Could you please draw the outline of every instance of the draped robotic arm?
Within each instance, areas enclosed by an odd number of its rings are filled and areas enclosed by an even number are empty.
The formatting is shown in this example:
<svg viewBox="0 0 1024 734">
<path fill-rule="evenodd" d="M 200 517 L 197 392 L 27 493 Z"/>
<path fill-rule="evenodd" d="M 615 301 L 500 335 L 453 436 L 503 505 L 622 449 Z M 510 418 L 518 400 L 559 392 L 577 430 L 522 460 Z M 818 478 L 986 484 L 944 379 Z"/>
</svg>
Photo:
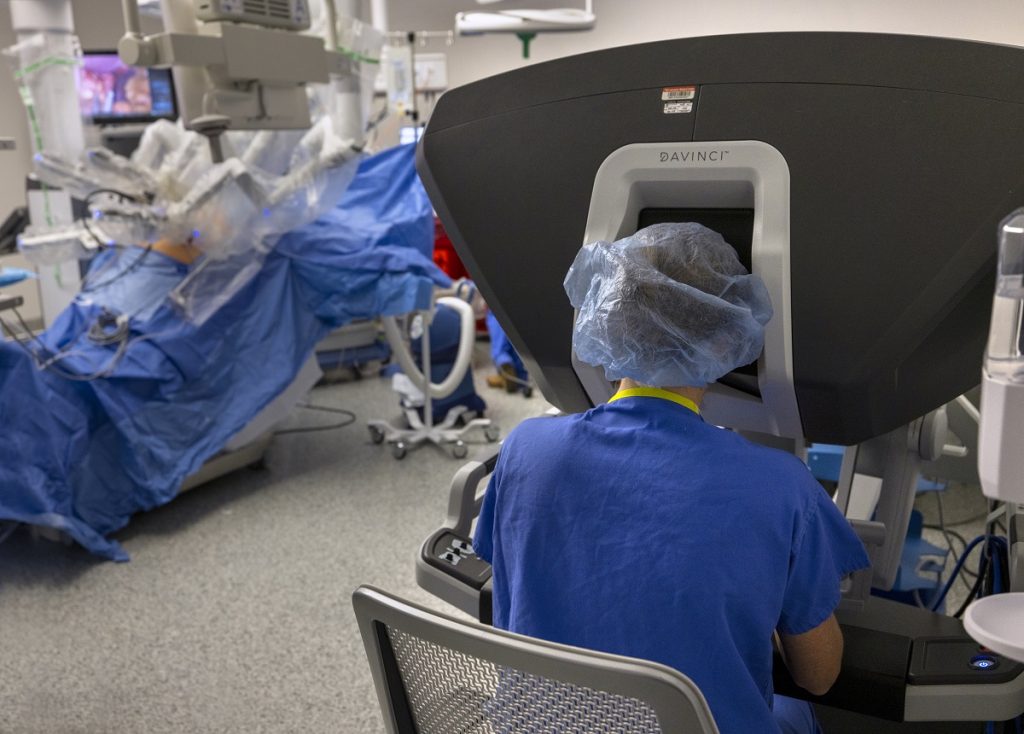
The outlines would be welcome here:
<svg viewBox="0 0 1024 734">
<path fill-rule="evenodd" d="M 131 160 L 104 149 L 89 149 L 76 156 L 75 146 L 61 146 L 36 135 L 35 173 L 45 185 L 61 189 L 86 203 L 87 216 L 74 222 L 37 222 L 18 242 L 26 256 L 42 264 L 90 257 L 102 248 L 147 243 L 168 243 L 189 248 L 202 261 L 172 297 L 184 310 L 187 317 L 201 321 L 213 311 L 195 301 L 202 293 L 223 292 L 223 276 L 203 290 L 196 286 L 216 269 L 252 273 L 278 236 L 313 219 L 336 203 L 354 175 L 363 140 L 363 119 L 358 79 L 362 65 L 344 45 L 379 46 L 381 36 L 354 18 L 338 18 L 331 1 L 310 9 L 305 0 L 294 0 L 258 15 L 226 0 L 197 7 L 188 0 L 165 0 L 161 4 L 165 32 L 150 36 L 141 34 L 137 1 L 123 2 L 126 32 L 118 47 L 122 60 L 131 65 L 173 67 L 182 122 L 159 121 L 148 128 Z M 31 76 L 40 64 L 74 66 L 76 45 L 54 49 L 50 37 L 31 35 L 7 53 L 14 61 L 31 119 L 50 116 L 60 112 L 47 106 Z M 33 57 L 26 57 L 25 45 L 37 47 Z M 321 35 L 309 34 L 316 21 Z M 229 278 L 238 286 L 244 279 Z"/>
</svg>

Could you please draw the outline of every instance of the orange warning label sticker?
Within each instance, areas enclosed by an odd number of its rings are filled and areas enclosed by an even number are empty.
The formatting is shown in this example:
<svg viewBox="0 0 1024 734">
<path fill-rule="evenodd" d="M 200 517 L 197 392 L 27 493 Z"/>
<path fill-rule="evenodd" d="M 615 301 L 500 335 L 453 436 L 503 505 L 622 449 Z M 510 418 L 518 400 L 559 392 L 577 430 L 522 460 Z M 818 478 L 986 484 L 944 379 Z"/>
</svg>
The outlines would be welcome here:
<svg viewBox="0 0 1024 734">
<path fill-rule="evenodd" d="M 689 85 L 687 86 L 682 86 L 666 87 L 662 89 L 662 101 L 675 101 L 694 100 L 697 86 Z"/>
</svg>

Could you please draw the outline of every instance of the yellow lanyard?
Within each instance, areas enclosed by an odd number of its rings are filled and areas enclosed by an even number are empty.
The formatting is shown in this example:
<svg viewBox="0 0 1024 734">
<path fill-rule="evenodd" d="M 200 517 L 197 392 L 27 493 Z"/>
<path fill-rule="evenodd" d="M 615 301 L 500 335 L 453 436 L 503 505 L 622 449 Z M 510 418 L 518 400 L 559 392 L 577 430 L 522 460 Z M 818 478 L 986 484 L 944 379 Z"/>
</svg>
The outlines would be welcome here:
<svg viewBox="0 0 1024 734">
<path fill-rule="evenodd" d="M 648 387 L 638 387 L 619 391 L 607 402 L 611 403 L 624 398 L 641 397 L 657 398 L 670 401 L 682 406 L 690 410 L 700 416 L 699 406 L 691 400 L 678 394 L 660 388 Z"/>
</svg>

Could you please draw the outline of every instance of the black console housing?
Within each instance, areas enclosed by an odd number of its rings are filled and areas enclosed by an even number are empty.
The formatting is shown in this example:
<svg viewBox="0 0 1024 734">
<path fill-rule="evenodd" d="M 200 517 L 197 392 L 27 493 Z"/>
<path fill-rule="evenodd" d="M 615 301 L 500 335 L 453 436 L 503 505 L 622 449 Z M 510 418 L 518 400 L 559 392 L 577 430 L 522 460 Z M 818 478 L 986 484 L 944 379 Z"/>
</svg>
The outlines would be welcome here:
<svg viewBox="0 0 1024 734">
<path fill-rule="evenodd" d="M 550 401 L 571 413 L 591 406 L 571 364 L 572 309 L 562 289 L 563 277 L 582 243 L 597 169 L 614 150 L 635 143 L 761 141 L 779 150 L 789 167 L 792 375 L 804 435 L 814 441 L 851 445 L 906 424 L 978 384 L 994 285 L 997 225 L 1024 200 L 1024 48 L 948 39 L 876 34 L 811 32 L 750 34 L 680 39 L 601 51 L 530 66 L 452 90 L 439 99 L 418 151 L 418 169 L 460 256 Z M 693 84 L 693 108 L 686 114 L 664 114 L 663 89 Z"/>
</svg>

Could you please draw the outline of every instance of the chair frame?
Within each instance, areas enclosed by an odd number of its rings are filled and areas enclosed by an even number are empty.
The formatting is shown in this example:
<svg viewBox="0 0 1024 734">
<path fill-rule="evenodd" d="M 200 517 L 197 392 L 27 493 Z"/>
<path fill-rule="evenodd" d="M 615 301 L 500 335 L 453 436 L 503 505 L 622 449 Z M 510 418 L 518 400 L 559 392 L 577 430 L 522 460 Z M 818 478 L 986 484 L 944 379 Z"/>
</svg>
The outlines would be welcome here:
<svg viewBox="0 0 1024 734">
<path fill-rule="evenodd" d="M 719 734 L 704 696 L 693 681 L 674 669 L 657 663 L 548 642 L 457 619 L 427 609 L 370 586 L 361 586 L 353 593 L 353 605 L 366 651 L 388 734 L 418 734 L 414 718 L 386 628 L 391 627 L 430 643 L 504 667 L 508 667 L 555 681 L 636 699 L 652 707 L 664 734 Z"/>
</svg>

